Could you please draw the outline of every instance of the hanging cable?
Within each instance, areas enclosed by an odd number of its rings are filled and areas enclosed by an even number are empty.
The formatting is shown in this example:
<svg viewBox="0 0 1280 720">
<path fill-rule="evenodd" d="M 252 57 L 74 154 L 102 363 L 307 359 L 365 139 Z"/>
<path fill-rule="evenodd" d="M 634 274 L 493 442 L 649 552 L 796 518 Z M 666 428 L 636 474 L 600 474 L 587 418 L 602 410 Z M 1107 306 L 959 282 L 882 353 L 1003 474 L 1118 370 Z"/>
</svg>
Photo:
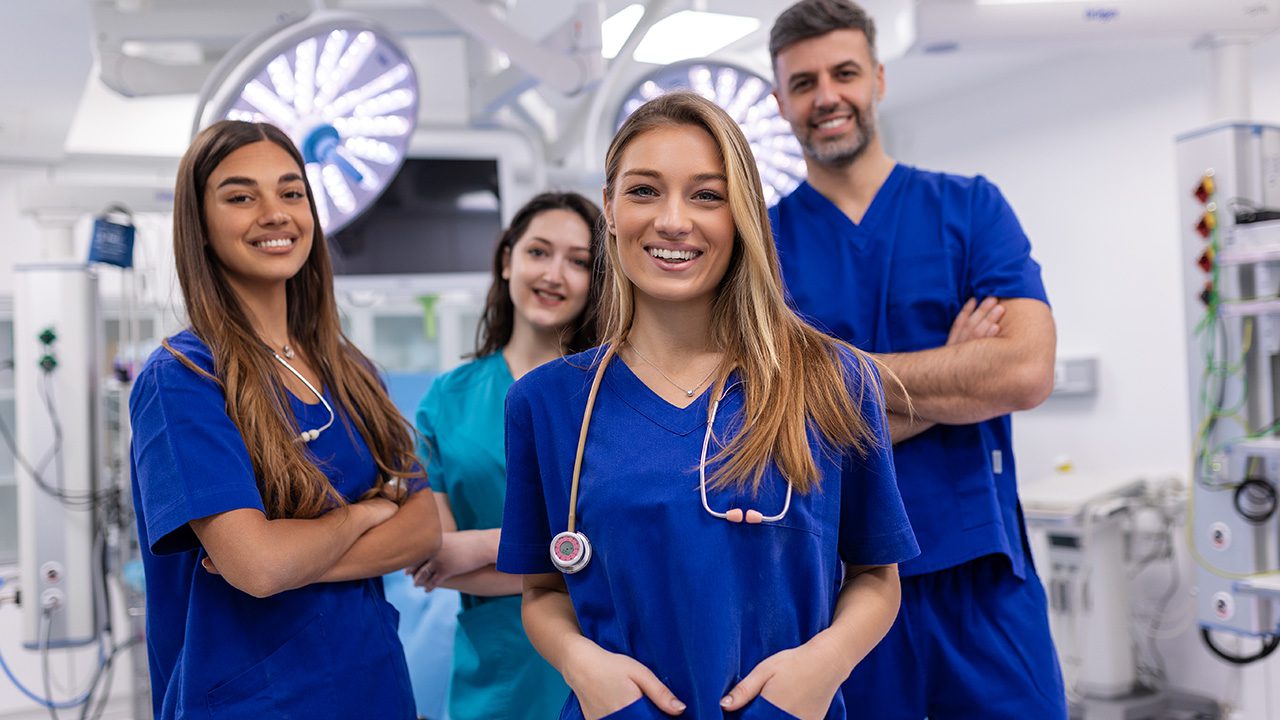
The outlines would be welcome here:
<svg viewBox="0 0 1280 720">
<path fill-rule="evenodd" d="M 1213 654 L 1224 661 L 1234 665 L 1248 665 L 1263 659 L 1272 654 L 1280 644 L 1280 636 L 1272 635 L 1264 636 L 1262 646 L 1257 652 L 1250 655 L 1239 655 L 1228 652 L 1218 646 L 1212 638 L 1212 629 L 1201 627 L 1201 636 L 1204 643 Z"/>
</svg>

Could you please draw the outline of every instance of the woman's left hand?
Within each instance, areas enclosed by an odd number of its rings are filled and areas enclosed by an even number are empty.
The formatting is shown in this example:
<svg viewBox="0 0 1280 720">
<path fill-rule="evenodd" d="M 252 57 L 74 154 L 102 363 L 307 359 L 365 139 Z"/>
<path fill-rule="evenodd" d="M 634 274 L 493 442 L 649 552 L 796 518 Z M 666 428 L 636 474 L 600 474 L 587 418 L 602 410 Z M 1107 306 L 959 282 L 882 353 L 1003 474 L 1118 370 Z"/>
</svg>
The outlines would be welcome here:
<svg viewBox="0 0 1280 720">
<path fill-rule="evenodd" d="M 805 720 L 821 720 L 826 717 L 833 699 L 848 674 L 840 675 L 836 670 L 841 664 L 837 658 L 825 656 L 822 648 L 812 643 L 781 651 L 763 660 L 725 696 L 720 705 L 726 710 L 740 710 L 761 695 L 772 704 L 789 714 Z"/>
<path fill-rule="evenodd" d="M 494 563 L 497 557 L 491 557 L 490 547 L 476 531 L 444 532 L 440 550 L 427 562 L 416 568 L 410 568 L 405 571 L 413 576 L 414 584 L 429 592 L 451 577 L 468 573 Z"/>
</svg>

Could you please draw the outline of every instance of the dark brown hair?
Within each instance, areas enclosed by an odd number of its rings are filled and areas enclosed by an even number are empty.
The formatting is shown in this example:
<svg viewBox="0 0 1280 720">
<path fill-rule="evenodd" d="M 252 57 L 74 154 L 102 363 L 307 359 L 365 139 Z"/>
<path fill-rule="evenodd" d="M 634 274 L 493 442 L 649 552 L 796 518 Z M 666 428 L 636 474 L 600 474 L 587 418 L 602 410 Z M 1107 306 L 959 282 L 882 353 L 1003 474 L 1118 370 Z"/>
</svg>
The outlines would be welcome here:
<svg viewBox="0 0 1280 720">
<path fill-rule="evenodd" d="M 848 0 L 801 0 L 785 10 L 775 21 L 770 32 L 769 47 L 771 62 L 775 68 L 778 55 L 793 44 L 838 30 L 849 29 L 861 31 L 866 38 L 872 61 L 876 60 L 876 29 L 874 21 L 861 6 Z"/>
<path fill-rule="evenodd" d="M 517 211 L 510 224 L 501 234 L 494 253 L 492 282 L 477 333 L 475 357 L 481 357 L 499 351 L 510 341 L 513 332 L 515 309 L 510 296 L 510 282 L 503 277 L 504 260 L 527 231 L 534 218 L 543 212 L 561 210 L 573 212 L 583 220 L 590 232 L 590 274 L 587 299 L 583 310 L 565 330 L 561 345 L 567 355 L 594 347 L 597 343 L 596 312 L 601 295 L 603 281 L 601 211 L 595 204 L 580 194 L 571 192 L 545 192 L 534 197 Z"/>
<path fill-rule="evenodd" d="M 301 270 L 286 282 L 289 333 L 335 398 L 335 408 L 350 433 L 353 425 L 367 444 L 380 472 L 371 494 L 382 493 L 389 479 L 419 476 L 409 427 L 387 396 L 371 362 L 342 333 L 333 291 L 330 258 L 302 157 L 287 135 L 273 125 L 223 120 L 205 129 L 195 138 L 180 162 L 175 189 L 173 234 L 177 272 L 192 331 L 209 347 L 214 359 L 214 375 L 210 375 L 166 341 L 163 345 L 190 369 L 219 383 L 225 394 L 227 414 L 239 429 L 249 454 L 269 518 L 312 518 L 344 500 L 298 439 L 300 429 L 288 404 L 288 395 L 271 352 L 256 333 L 209 242 L 204 199 L 208 178 L 228 155 L 242 147 L 261 141 L 273 142 L 294 158 L 305 185 L 314 227 L 311 250 Z"/>
</svg>

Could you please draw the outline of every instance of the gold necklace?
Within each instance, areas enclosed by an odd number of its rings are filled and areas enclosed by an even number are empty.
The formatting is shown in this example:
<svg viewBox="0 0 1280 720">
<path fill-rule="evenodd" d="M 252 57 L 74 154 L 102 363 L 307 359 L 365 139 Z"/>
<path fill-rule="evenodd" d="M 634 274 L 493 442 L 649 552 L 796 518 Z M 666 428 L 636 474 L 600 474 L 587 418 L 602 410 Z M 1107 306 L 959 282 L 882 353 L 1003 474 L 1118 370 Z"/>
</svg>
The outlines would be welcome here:
<svg viewBox="0 0 1280 720">
<path fill-rule="evenodd" d="M 711 370 L 707 375 L 690 389 L 686 389 L 673 380 L 659 367 L 645 356 L 631 343 L 627 342 L 636 356 L 655 370 L 670 384 L 682 392 L 688 397 L 693 397 L 696 390 L 708 381 L 714 374 L 718 368 L 718 365 Z"/>
</svg>

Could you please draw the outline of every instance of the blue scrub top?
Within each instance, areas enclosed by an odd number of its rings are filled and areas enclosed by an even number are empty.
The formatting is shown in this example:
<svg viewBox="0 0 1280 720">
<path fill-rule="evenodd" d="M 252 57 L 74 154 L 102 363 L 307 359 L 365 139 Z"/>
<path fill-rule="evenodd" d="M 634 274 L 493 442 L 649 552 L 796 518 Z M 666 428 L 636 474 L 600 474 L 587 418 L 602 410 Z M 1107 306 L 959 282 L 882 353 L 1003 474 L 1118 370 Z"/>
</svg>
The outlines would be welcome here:
<svg viewBox="0 0 1280 720">
<path fill-rule="evenodd" d="M 225 412 L 225 396 L 218 384 L 188 368 L 162 347 L 148 358 L 131 394 L 133 494 L 146 576 L 147 638 L 155 718 L 412 718 L 416 717 L 404 655 L 396 634 L 397 613 L 384 599 L 381 578 L 314 584 L 258 600 L 200 567 L 205 554 L 188 522 L 239 508 L 264 509 L 242 434 Z M 334 487 L 350 501 L 374 485 L 378 470 L 361 435 L 342 418 L 307 447 Z M 212 374 L 214 360 L 207 346 L 188 330 L 169 339 L 172 347 Z M 301 428 L 322 427 L 329 414 L 320 404 L 308 405 L 291 396 L 290 406 Z M 340 411 L 325 388 L 326 399 Z"/>
<path fill-rule="evenodd" d="M 972 297 L 1027 298 L 1048 302 L 1037 262 L 1031 258 L 1030 245 L 1013 212 L 997 188 L 984 178 L 935 173 L 897 164 L 858 224 L 806 182 L 770 210 L 783 276 L 795 308 L 818 327 L 866 351 L 877 353 L 911 352 L 944 346 L 951 326 L 963 303 Z M 1018 577 L 1025 577 L 1025 533 L 1017 494 L 1010 417 L 1006 415 L 972 425 L 938 425 L 894 447 L 894 459 L 903 498 L 922 553 L 899 569 L 906 576 L 936 571 L 996 552 L 1008 556 Z"/>
<path fill-rule="evenodd" d="M 699 498 L 698 467 L 712 389 L 683 410 L 668 403 L 640 381 L 620 358 L 609 363 L 596 400 L 584 456 L 578 499 L 578 528 L 592 543 L 593 557 L 584 570 L 564 577 L 583 634 L 606 650 L 631 656 L 649 667 L 688 707 L 684 718 L 722 718 L 719 700 L 761 661 L 780 651 L 801 645 L 831 624 L 842 573 L 841 564 L 892 564 L 915 556 L 917 548 L 897 490 L 882 411 L 878 378 L 862 375 L 850 359 L 850 393 L 882 444 L 865 455 L 821 451 L 811 439 L 820 473 L 820 491 L 794 495 L 789 512 L 777 523 L 754 525 L 728 522 L 705 513 Z M 508 394 L 506 425 L 508 485 L 498 569 L 514 573 L 556 573 L 548 552 L 551 537 L 566 529 L 570 488 L 578 435 L 599 351 L 589 351 L 540 366 L 518 381 Z M 787 486 L 775 467 L 767 469 L 758 497 L 732 489 L 707 490 L 711 509 L 754 508 L 769 516 L 782 509 Z M 715 419 L 715 438 L 730 438 L 740 420 L 745 391 L 734 375 Z M 775 718 L 777 711 L 758 699 L 735 717 Z M 624 716 L 654 718 L 667 717 L 643 697 Z M 582 718 L 576 697 L 571 695 L 560 718 Z M 837 694 L 826 717 L 845 718 L 843 699 Z"/>
</svg>

